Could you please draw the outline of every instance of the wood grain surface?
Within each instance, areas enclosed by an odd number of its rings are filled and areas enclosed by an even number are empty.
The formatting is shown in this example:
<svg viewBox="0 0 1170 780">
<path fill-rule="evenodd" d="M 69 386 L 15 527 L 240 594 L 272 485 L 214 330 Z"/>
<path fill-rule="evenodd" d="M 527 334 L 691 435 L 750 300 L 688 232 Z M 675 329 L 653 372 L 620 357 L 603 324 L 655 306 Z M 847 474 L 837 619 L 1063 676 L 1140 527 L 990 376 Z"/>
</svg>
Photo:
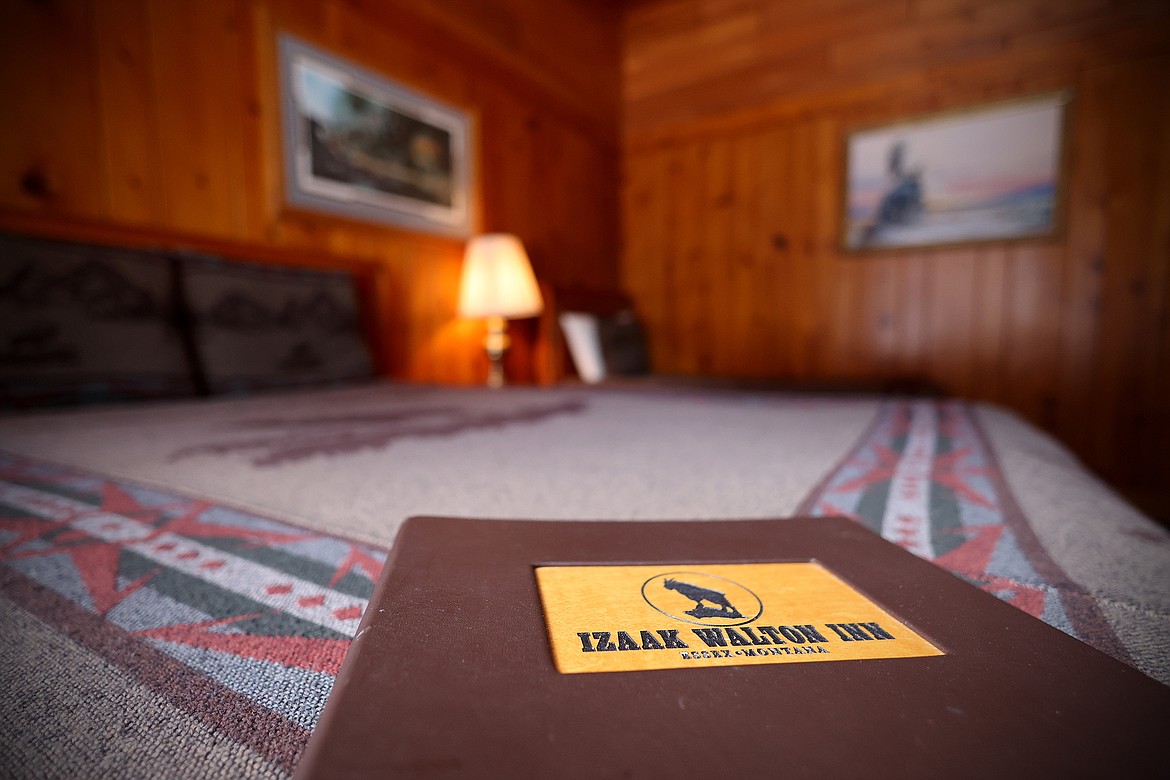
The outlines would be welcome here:
<svg viewBox="0 0 1170 780">
<path fill-rule="evenodd" d="M 1170 65 L 1170 4 L 1144 0 L 787 0 L 649 0 L 631 5 L 624 18 L 623 97 L 623 282 L 646 318 L 656 370 L 781 378 L 916 378 L 937 385 L 947 392 L 1006 404 L 1069 443 L 1088 464 L 1118 484 L 1170 485 Z M 845 139 L 856 128 L 1063 89 L 1074 94 L 1068 121 L 1064 227 L 1046 240 L 848 254 L 839 249 Z"/>
<path fill-rule="evenodd" d="M 616 287 L 618 275 L 619 29 L 616 6 L 575 0 L 488 0 L 388 2 L 337 0 L 52 0 L 16 0 L 0 6 L 0 88 L 5 96 L 5 131 L 0 137 L 0 206 L 8 229 L 37 228 L 52 219 L 62 237 L 84 236 L 96 223 L 145 230 L 157 236 L 279 247 L 345 262 L 360 257 L 384 267 L 380 306 L 393 350 L 386 365 L 391 376 L 415 380 L 478 384 L 486 374 L 479 324 L 458 320 L 455 309 L 463 242 L 287 208 L 283 203 L 276 35 L 285 31 L 352 63 L 468 112 L 474 121 L 477 230 L 519 233 L 541 278 L 556 284 Z M 516 360 L 517 379 L 530 378 L 531 368 Z"/>
</svg>

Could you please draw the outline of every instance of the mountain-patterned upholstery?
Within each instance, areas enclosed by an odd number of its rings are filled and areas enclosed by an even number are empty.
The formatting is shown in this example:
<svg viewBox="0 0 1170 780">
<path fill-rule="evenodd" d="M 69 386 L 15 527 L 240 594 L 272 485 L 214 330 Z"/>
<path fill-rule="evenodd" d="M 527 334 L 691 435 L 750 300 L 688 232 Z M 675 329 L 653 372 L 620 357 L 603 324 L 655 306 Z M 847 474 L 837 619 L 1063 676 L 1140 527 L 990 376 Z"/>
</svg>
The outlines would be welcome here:
<svg viewBox="0 0 1170 780">
<path fill-rule="evenodd" d="M 374 370 L 362 327 L 354 278 L 345 271 L 285 267 L 160 249 L 133 249 L 5 235 L 0 240 L 0 408 L 168 398 L 308 385 L 335 384 L 372 377 Z"/>
</svg>

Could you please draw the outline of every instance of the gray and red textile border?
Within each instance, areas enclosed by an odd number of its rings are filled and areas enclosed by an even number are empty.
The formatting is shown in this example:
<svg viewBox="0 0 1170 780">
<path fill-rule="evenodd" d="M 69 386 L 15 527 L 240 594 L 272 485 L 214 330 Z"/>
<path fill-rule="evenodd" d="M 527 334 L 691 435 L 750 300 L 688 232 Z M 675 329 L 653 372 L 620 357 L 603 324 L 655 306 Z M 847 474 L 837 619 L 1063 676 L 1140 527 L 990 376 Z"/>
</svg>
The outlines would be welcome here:
<svg viewBox="0 0 1170 780">
<path fill-rule="evenodd" d="M 386 557 L 387 552 L 209 502 L 21 458 L 0 456 L 0 589 L 4 596 L 213 728 L 287 770 L 291 770 L 319 716 Z"/>
<path fill-rule="evenodd" d="M 1048 554 L 1013 497 L 988 440 L 971 406 L 960 401 L 921 400 L 885 403 L 861 440 L 800 505 L 796 514 L 812 516 L 844 515 L 1007 602 L 1129 664 L 1133 662 L 1092 595 L 1070 578 Z"/>
<path fill-rule="evenodd" d="M 0 593 L 218 731 L 287 770 L 292 770 L 319 716 L 388 552 L 203 500 L 15 456 L 0 456 Z M 974 412 L 962 402 L 896 401 L 884 405 L 859 443 L 801 504 L 799 515 L 846 515 L 985 590 L 1126 662 L 1128 657 L 1094 600 L 1050 559 L 1014 501 Z"/>
</svg>

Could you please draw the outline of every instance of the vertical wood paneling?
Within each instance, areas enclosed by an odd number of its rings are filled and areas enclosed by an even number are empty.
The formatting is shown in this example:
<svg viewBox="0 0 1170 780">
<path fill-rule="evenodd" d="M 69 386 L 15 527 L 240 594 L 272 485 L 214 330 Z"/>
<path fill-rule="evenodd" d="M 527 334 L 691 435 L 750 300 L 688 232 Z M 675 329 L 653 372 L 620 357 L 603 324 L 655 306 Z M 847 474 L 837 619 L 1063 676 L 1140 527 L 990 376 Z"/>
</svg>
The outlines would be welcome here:
<svg viewBox="0 0 1170 780">
<path fill-rule="evenodd" d="M 147 10 L 151 48 L 151 69 L 157 79 L 154 100 L 162 167 L 167 176 L 165 203 L 167 224 L 183 231 L 206 233 L 225 238 L 245 238 L 248 225 L 244 151 L 245 78 L 242 68 L 242 47 L 250 44 L 241 33 L 242 21 L 234 0 L 212 0 L 195 4 L 150 3 Z"/>
<path fill-rule="evenodd" d="M 101 164 L 104 133 L 96 112 L 98 102 L 97 85 L 91 66 L 95 57 L 91 25 L 91 4 L 85 0 L 63 0 L 52 3 L 12 2 L 0 4 L 0 91 L 4 96 L 5 127 L 1 135 L 5 154 L 0 155 L 0 206 L 20 208 L 30 211 L 80 215 L 104 212 L 108 200 Z"/>
<path fill-rule="evenodd" d="M 517 232 L 528 246 L 538 274 L 553 286 L 572 282 L 607 288 L 617 285 L 619 244 L 618 127 L 619 32 L 615 7 L 578 0 L 549 0 L 537 7 L 522 0 L 481 0 L 453 5 L 445 0 L 208 0 L 199 3 L 164 0 L 15 0 L 0 5 L 0 88 L 5 96 L 6 129 L 0 137 L 0 205 L 10 226 L 41 216 L 59 217 L 66 236 L 70 222 L 132 226 L 158 233 L 279 246 L 327 257 L 371 259 L 385 268 L 379 299 L 387 353 L 381 357 L 393 376 L 427 381 L 480 382 L 485 374 L 477 324 L 459 322 L 454 311 L 463 243 L 289 208 L 283 204 L 276 34 L 284 30 L 396 82 L 468 111 L 475 123 L 476 192 L 482 230 Z"/>
<path fill-rule="evenodd" d="M 1082 453 L 1094 449 L 1092 428 L 1084 423 L 1096 413 L 1099 378 L 1095 364 L 1099 351 L 1101 320 L 1101 282 L 1105 269 L 1106 206 L 1109 183 L 1107 155 L 1101 153 L 1107 148 L 1109 127 L 1108 94 L 1111 89 L 1106 68 L 1089 72 L 1079 86 L 1069 138 L 1070 150 L 1066 251 L 1060 326 L 1062 334 L 1058 367 L 1061 385 L 1065 387 L 1080 386 L 1080 392 L 1062 394 L 1057 411 L 1057 425 L 1072 446 Z"/>
<path fill-rule="evenodd" d="M 792 349 L 794 370 L 797 376 L 815 375 L 818 369 L 816 335 L 817 323 L 827 320 L 827 313 L 819 308 L 814 239 L 810 235 L 816 212 L 811 196 L 816 173 L 813 158 L 812 125 L 806 121 L 797 123 L 792 127 L 791 152 L 793 163 L 791 185 L 791 202 L 793 206 L 792 238 L 793 250 L 789 279 L 783 304 L 792 307 Z"/>
<path fill-rule="evenodd" d="M 663 235 L 665 224 L 665 207 L 667 199 L 656 196 L 659 190 L 666 187 L 664 155 L 656 152 L 651 152 L 632 160 L 625 174 L 632 184 L 623 191 L 623 212 L 631 223 L 639 227 L 623 232 L 622 252 L 647 258 L 651 261 L 630 270 L 630 275 L 623 277 L 624 287 L 637 289 L 658 288 L 662 287 L 661 270 L 664 265 L 658 254 L 664 250 L 653 238 Z M 663 352 L 654 342 L 655 335 L 664 332 L 663 296 L 659 296 L 642 308 L 640 316 L 647 333 L 648 350 L 652 356 Z"/>
<path fill-rule="evenodd" d="M 722 344 L 739 344 L 752 358 L 744 368 L 750 376 L 768 372 L 766 341 L 769 330 L 762 325 L 760 307 L 770 301 L 769 286 L 770 278 L 762 269 L 762 258 L 758 255 L 757 236 L 762 234 L 759 211 L 756 207 L 760 202 L 761 143 L 757 133 L 731 148 L 729 195 L 734 195 L 731 204 L 728 248 L 730 265 L 727 277 L 728 293 L 721 299 L 739 302 L 721 312 L 725 327 L 716 344 L 716 370 L 725 373 L 735 368 L 735 357 L 726 353 Z"/>
<path fill-rule="evenodd" d="M 734 344 L 729 338 L 728 325 L 732 307 L 725 307 L 735 263 L 731 241 L 732 213 L 736 205 L 732 189 L 732 143 L 724 139 L 716 139 L 705 145 L 702 163 L 703 196 L 699 206 L 700 246 L 692 258 L 691 273 L 694 316 L 689 334 L 697 359 L 696 370 L 700 373 L 726 372 L 733 359 L 721 346 Z"/>
<path fill-rule="evenodd" d="M 931 376 L 945 391 L 959 395 L 968 395 L 971 381 L 971 342 L 975 300 L 975 252 L 970 248 L 944 250 L 926 268 L 927 278 L 924 304 L 927 308 L 926 360 Z"/>
<path fill-rule="evenodd" d="M 791 134 L 787 128 L 774 128 L 759 133 L 756 139 L 756 158 L 759 162 L 757 177 L 757 227 L 756 246 L 757 270 L 746 280 L 751 287 L 743 296 L 754 305 L 756 312 L 753 327 L 757 348 L 761 357 L 757 365 L 759 377 L 791 374 L 793 325 L 792 307 L 786 304 L 788 297 L 785 287 L 791 283 L 793 194 L 791 186 L 778 186 L 785 182 L 791 184 L 792 158 Z M 752 209 L 752 203 L 745 203 L 743 209 Z"/>
<path fill-rule="evenodd" d="M 998 400 L 1004 397 L 1003 362 L 1005 351 L 1005 317 L 1004 313 L 1007 260 L 1003 251 L 985 246 L 975 250 L 977 259 L 975 285 L 972 291 L 973 318 L 970 342 L 971 365 L 971 380 L 966 394 L 974 398 L 986 400 Z"/>
<path fill-rule="evenodd" d="M 897 263 L 893 258 L 881 257 L 870 263 L 851 264 L 864 274 L 863 278 L 852 283 L 861 291 L 862 301 L 857 307 L 858 314 L 857 321 L 851 326 L 856 344 L 849 360 L 855 365 L 854 374 L 861 376 L 896 376 L 897 330 Z"/>
<path fill-rule="evenodd" d="M 790 378 L 925 379 L 954 394 L 1006 404 L 1062 437 L 1091 465 L 1118 482 L 1170 483 L 1170 389 L 1167 378 L 1170 281 L 1170 91 L 1170 5 L 1142 0 L 1080 0 L 1056 4 L 1039 0 L 807 0 L 746 2 L 738 0 L 645 0 L 626 13 L 623 93 L 626 183 L 642 204 L 660 199 L 669 217 L 643 222 L 647 207 L 626 210 L 625 229 L 640 231 L 623 254 L 623 280 L 647 312 L 674 307 L 675 318 L 654 318 L 656 362 L 682 373 L 702 371 L 710 345 L 701 334 L 716 333 L 714 370 L 727 375 Z M 1069 116 L 1066 226 L 1052 239 L 849 255 L 837 250 L 844 136 L 851 128 L 1056 89 L 1072 89 L 1075 99 Z M 652 180 L 642 158 L 686 153 L 697 147 L 734 162 L 729 180 L 721 163 L 705 167 L 720 193 L 695 212 L 692 192 L 703 184 L 694 177 L 666 184 Z M 704 235 L 701 265 L 662 248 L 686 243 L 688 230 Z M 757 159 L 758 177 L 739 169 L 748 159 Z M 771 355 L 760 348 L 761 332 L 775 348 Z M 730 231 L 722 204 L 733 204 Z"/>
<path fill-rule="evenodd" d="M 1170 441 L 1170 381 L 1170 188 L 1160 184 L 1156 188 L 1155 225 L 1149 236 L 1148 261 L 1151 271 L 1147 287 L 1151 293 L 1152 331 L 1144 338 L 1149 347 L 1146 359 L 1151 372 L 1140 377 L 1143 399 L 1144 415 L 1140 438 L 1134 444 L 1130 460 L 1135 464 L 1136 483 L 1143 485 L 1165 485 L 1170 479 L 1166 441 Z M 1170 97 L 1163 93 L 1158 119 L 1156 181 L 1162 183 L 1170 181 Z M 1164 495 L 1163 510 L 1170 514 L 1170 501 Z M 1170 68 L 1170 57 L 1156 64 Z"/>
<path fill-rule="evenodd" d="M 127 225 L 378 260 L 385 268 L 381 299 L 392 374 L 421 380 L 479 381 L 478 328 L 453 316 L 461 243 L 286 209 L 282 204 L 274 34 L 286 29 L 384 75 L 469 110 L 477 118 L 481 228 L 520 233 L 542 278 L 555 285 L 627 286 L 649 325 L 654 364 L 663 371 L 780 377 L 924 377 L 959 393 L 1006 403 L 1055 431 L 1108 477 L 1170 482 L 1170 289 L 1170 92 L 1170 7 L 1158 0 L 643 0 L 626 7 L 619 32 L 616 5 L 582 0 L 416 0 L 218 0 L 190 5 L 150 0 L 19 0 L 0 9 L 0 82 L 12 117 L 0 143 L 0 205 L 6 212 Z M 853 127 L 929 111 L 1067 87 L 1076 91 L 1070 134 L 1067 229 L 1053 241 L 847 256 L 836 250 L 842 136 Z M 618 115 L 624 137 L 623 243 L 618 246 Z"/>
<path fill-rule="evenodd" d="M 1102 380 L 1098 403 L 1118 411 L 1114 421 L 1095 419 L 1093 445 L 1106 453 L 1107 466 L 1113 468 L 1147 450 L 1149 427 L 1156 417 L 1156 404 L 1170 405 L 1170 397 L 1155 390 L 1159 362 L 1167 357 L 1159 349 L 1158 332 L 1166 326 L 1167 268 L 1170 264 L 1166 233 L 1169 180 L 1164 178 L 1170 101 L 1164 86 L 1164 75 L 1170 67 L 1169 57 L 1146 63 L 1144 68 L 1114 73 L 1109 94 L 1109 141 L 1103 151 L 1108 160 L 1109 184 L 1105 217 L 1108 228 L 1104 250 L 1106 265 L 1100 293 L 1102 313 L 1097 371 Z M 1125 124 L 1126 118 L 1142 116 L 1141 123 Z"/>
<path fill-rule="evenodd" d="M 99 116 L 105 140 L 103 174 L 108 191 L 109 203 L 108 214 L 112 219 L 129 224 L 159 224 L 165 219 L 160 141 L 153 105 L 154 93 L 150 27 L 144 0 L 113 0 L 95 7 L 94 26 L 99 94 Z"/>
<path fill-rule="evenodd" d="M 927 272 L 931 263 L 919 252 L 912 252 L 900 255 L 894 262 L 898 272 L 898 287 L 895 295 L 898 321 L 898 356 L 895 362 L 896 370 L 894 377 L 913 377 L 930 378 L 930 373 L 926 355 L 930 336 L 927 322 L 924 316 L 924 302 L 929 300 L 927 292 Z"/>
<path fill-rule="evenodd" d="M 861 296 L 842 281 L 842 264 L 838 262 L 835 250 L 838 229 L 836 214 L 838 200 L 837 182 L 842 175 L 838 144 L 840 124 L 833 116 L 821 115 L 813 120 L 814 177 L 806 190 L 812 202 L 811 242 L 817 275 L 817 308 L 812 315 L 826 326 L 819 329 L 818 340 L 814 353 L 819 359 L 819 372 L 826 375 L 850 376 L 854 373 L 843 348 L 852 308 Z M 832 312 L 827 321 L 817 312 Z"/>
<path fill-rule="evenodd" d="M 705 317 L 705 303 L 707 299 L 708 267 L 703 262 L 703 227 L 706 214 L 706 161 L 708 146 L 702 143 L 692 143 L 683 147 L 676 169 L 671 191 L 679 201 L 678 214 L 675 227 L 675 242 L 672 261 L 674 272 L 672 280 L 673 315 L 677 341 L 672 356 L 676 370 L 686 373 L 699 373 L 705 358 L 703 329 L 714 326 Z"/>
</svg>

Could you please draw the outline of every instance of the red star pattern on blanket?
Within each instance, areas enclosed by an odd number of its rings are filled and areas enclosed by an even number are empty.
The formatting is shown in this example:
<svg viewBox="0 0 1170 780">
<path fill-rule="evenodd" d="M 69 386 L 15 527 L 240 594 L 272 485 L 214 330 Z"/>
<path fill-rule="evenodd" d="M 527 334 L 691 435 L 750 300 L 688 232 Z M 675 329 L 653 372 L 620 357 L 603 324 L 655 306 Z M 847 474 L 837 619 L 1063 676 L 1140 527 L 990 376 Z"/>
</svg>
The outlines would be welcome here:
<svg viewBox="0 0 1170 780">
<path fill-rule="evenodd" d="M 966 448 L 935 456 L 931 470 L 931 481 L 949 488 L 975 504 L 992 509 L 996 508 L 994 502 L 982 495 L 971 486 L 970 478 L 988 476 L 991 472 L 985 468 L 968 465 L 965 461 L 974 454 L 973 448 Z"/>
<path fill-rule="evenodd" d="M 241 527 L 202 521 L 199 516 L 215 506 L 205 501 L 193 500 L 146 506 L 112 481 L 101 485 L 101 500 L 97 507 L 85 507 L 62 518 L 54 520 L 32 517 L 0 519 L 0 529 L 17 532 L 17 537 L 0 548 L 0 558 L 15 560 L 64 554 L 70 557 L 85 586 L 94 610 L 104 616 L 163 570 L 161 566 L 123 586 L 118 585 L 120 557 L 126 543 L 102 540 L 70 526 L 81 518 L 112 514 L 155 528 L 144 541 L 156 540 L 166 534 L 180 535 L 188 538 L 227 538 L 244 540 L 255 546 L 267 546 L 290 542 L 314 536 L 308 532 L 293 533 Z M 361 553 L 351 546 L 351 554 L 342 567 L 345 571 L 357 564 L 366 572 L 380 568 L 374 559 Z M 42 546 L 22 550 L 30 541 L 42 540 Z M 169 520 L 160 520 L 166 515 L 177 510 L 181 513 Z M 203 567 L 215 567 L 216 561 L 208 561 Z M 333 584 L 344 575 L 342 570 Z"/>
<path fill-rule="evenodd" d="M 355 546 L 350 545 L 348 554 L 336 571 L 330 582 L 330 587 L 336 586 L 344 576 L 354 569 L 358 569 L 365 573 L 371 581 L 377 581 L 382 568 L 382 563 L 372 556 Z"/>
<path fill-rule="evenodd" d="M 195 499 L 156 506 L 145 506 L 115 483 L 106 482 L 103 486 L 100 510 L 132 519 L 157 528 L 148 539 L 153 539 L 168 533 L 193 538 L 206 537 L 244 539 L 255 545 L 287 543 L 312 536 L 309 532 L 292 533 L 246 528 L 201 520 L 201 515 L 216 505 L 209 502 Z M 160 522 L 160 518 L 177 510 L 181 513 L 171 519 Z"/>
<path fill-rule="evenodd" d="M 901 459 L 901 454 L 880 443 L 874 443 L 868 453 L 851 457 L 844 465 L 846 469 L 862 467 L 866 469 L 862 474 L 853 479 L 836 484 L 831 488 L 832 492 L 844 493 L 857 491 L 870 486 L 891 480 Z"/>
<path fill-rule="evenodd" d="M 68 521 L 52 520 L 34 517 L 22 517 L 11 519 L 0 519 L 0 529 L 15 534 L 15 537 L 0 547 L 0 560 L 14 557 L 14 552 L 29 542 L 47 535 Z"/>
<path fill-rule="evenodd" d="M 936 558 L 935 562 L 952 572 L 977 582 L 986 590 L 1037 618 L 1042 617 L 1047 594 L 1043 588 L 1025 584 L 989 573 L 990 562 L 996 546 L 1007 529 L 1002 524 L 955 529 L 954 533 L 964 533 L 968 538 L 962 545 Z"/>
<path fill-rule="evenodd" d="M 255 746 L 290 770 L 337 674 L 383 565 L 384 551 L 206 501 L 0 454 L 0 582 L 17 603 L 198 717 L 230 711 L 226 719 L 212 719 L 218 725 L 241 723 L 230 737 Z"/>
<path fill-rule="evenodd" d="M 28 517 L 0 520 L 0 528 L 18 531 L 18 537 L 3 548 L 3 559 L 16 560 L 65 554 L 70 557 L 89 595 L 93 609 L 103 616 L 143 586 L 161 571 L 161 566 L 122 587 L 118 585 L 119 556 L 124 545 L 99 539 L 70 527 L 77 519 L 103 512 L 113 512 L 117 509 L 126 509 L 138 515 L 152 518 L 157 516 L 157 510 L 147 510 L 122 491 L 105 490 L 100 509 L 85 508 L 56 520 L 48 520 Z M 50 543 L 31 549 L 22 549 L 35 539 Z"/>
<path fill-rule="evenodd" d="M 1023 565 L 1019 541 L 1005 522 L 1008 512 L 996 481 L 1000 476 L 966 406 L 951 402 L 934 403 L 932 415 L 922 402 L 901 402 L 888 405 L 882 418 L 838 468 L 837 477 L 828 479 L 805 506 L 812 514 L 845 516 L 875 529 L 881 525 L 892 540 L 923 556 L 923 550 L 938 550 L 930 555 L 934 562 L 1034 616 L 1043 617 L 1049 607 L 1061 608 L 1059 591 Z M 928 489 L 936 490 L 927 506 L 932 522 L 927 526 L 913 516 L 884 518 L 888 502 L 881 499 L 894 489 L 905 491 L 918 486 L 913 474 L 902 474 L 899 469 L 909 455 L 909 441 L 919 411 L 918 422 L 933 421 L 932 436 L 938 449 L 930 454 Z M 956 546 L 952 541 L 958 535 L 962 540 Z M 930 533 L 929 545 L 922 536 Z M 952 527 L 956 519 L 961 527 Z"/>
<path fill-rule="evenodd" d="M 276 663 L 285 666 L 336 675 L 350 643 L 349 639 L 336 639 L 312 637 L 255 635 L 246 633 L 226 633 L 214 630 L 236 623 L 260 617 L 261 613 L 251 613 L 226 618 L 165 626 L 134 632 L 139 637 L 184 645 L 190 647 L 230 654 L 237 657 Z"/>
<path fill-rule="evenodd" d="M 98 505 L 84 505 L 57 518 L 23 517 L 0 519 L 0 529 L 16 534 L 0 550 L 0 558 L 15 560 L 68 555 L 96 614 L 104 616 L 153 580 L 165 568 L 159 565 L 128 582 L 120 574 L 125 543 L 98 538 L 71 525 L 82 519 L 113 515 L 153 528 L 147 536 L 134 539 L 137 544 L 153 542 L 160 553 L 182 549 L 170 538 L 208 538 L 238 540 L 245 547 L 272 547 L 318 536 L 312 533 L 247 527 L 202 519 L 215 505 L 202 500 L 182 500 L 146 505 L 117 484 L 104 480 L 100 485 Z M 144 639 L 168 642 L 335 675 L 349 639 L 277 635 L 271 636 L 222 631 L 224 627 L 257 617 L 258 612 L 189 623 L 168 624 L 135 633 Z M 355 569 L 374 582 L 383 564 L 371 554 L 351 543 L 329 582 L 330 589 Z M 364 608 L 358 603 L 332 609 L 332 617 L 342 622 L 359 621 Z M 327 600 L 323 592 L 298 598 L 297 604 L 306 610 L 323 606 Z M 198 564 L 201 571 L 224 566 L 223 558 L 211 558 Z M 193 560 L 201 554 L 194 549 L 177 553 L 176 559 Z M 111 520 L 106 530 L 116 533 L 122 520 Z M 75 502 L 52 504 L 57 512 Z M 281 593 L 279 586 L 268 587 L 269 594 Z"/>
<path fill-rule="evenodd" d="M 970 465 L 966 461 L 975 453 L 971 447 L 936 455 L 931 463 L 930 478 L 933 482 L 951 489 L 974 503 L 987 508 L 995 508 L 995 504 L 976 490 L 971 484 L 970 478 L 986 476 L 990 473 L 986 468 Z M 903 455 L 880 443 L 873 443 L 867 455 L 854 457 L 847 462 L 847 467 L 859 467 L 866 469 L 857 477 L 832 486 L 831 492 L 849 493 L 892 480 Z"/>
</svg>

